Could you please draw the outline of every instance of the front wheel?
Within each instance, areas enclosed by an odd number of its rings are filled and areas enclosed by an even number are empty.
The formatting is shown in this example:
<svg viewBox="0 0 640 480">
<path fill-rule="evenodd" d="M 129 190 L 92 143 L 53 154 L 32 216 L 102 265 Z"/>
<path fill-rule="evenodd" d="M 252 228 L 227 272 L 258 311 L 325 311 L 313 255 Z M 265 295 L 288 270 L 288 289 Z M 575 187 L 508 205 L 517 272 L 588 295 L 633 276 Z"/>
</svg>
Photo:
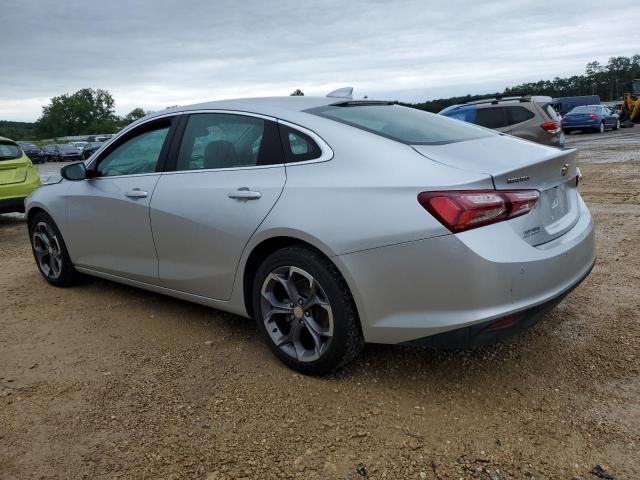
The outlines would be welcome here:
<svg viewBox="0 0 640 480">
<path fill-rule="evenodd" d="M 55 286 L 64 287 L 74 285 L 80 278 L 80 274 L 75 270 L 68 253 L 65 243 L 59 230 L 50 216 L 44 212 L 39 212 L 34 217 L 29 224 L 29 232 L 33 254 L 38 268 L 40 272 L 47 282 Z"/>
<path fill-rule="evenodd" d="M 256 273 L 252 291 L 253 310 L 258 328 L 272 351 L 287 366 L 301 373 L 315 375 L 328 374 L 354 360 L 362 349 L 364 342 L 356 309 L 347 285 L 335 266 L 317 251 L 303 247 L 289 247 L 275 252 L 265 259 Z"/>
</svg>

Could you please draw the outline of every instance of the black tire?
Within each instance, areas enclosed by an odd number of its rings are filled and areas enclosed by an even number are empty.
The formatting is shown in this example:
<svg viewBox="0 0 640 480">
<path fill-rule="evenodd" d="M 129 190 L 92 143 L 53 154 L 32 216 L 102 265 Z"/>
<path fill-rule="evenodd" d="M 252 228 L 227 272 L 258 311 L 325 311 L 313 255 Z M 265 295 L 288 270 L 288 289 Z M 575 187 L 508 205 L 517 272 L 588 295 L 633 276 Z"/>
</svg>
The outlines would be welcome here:
<svg viewBox="0 0 640 480">
<path fill-rule="evenodd" d="M 364 340 L 356 308 L 348 287 L 335 265 L 315 249 L 299 246 L 294 246 L 281 249 L 271 254 L 262 262 L 255 275 L 251 291 L 254 316 L 258 328 L 274 355 L 290 368 L 300 373 L 312 375 L 326 375 L 353 361 L 360 353 L 364 345 Z M 275 343 L 268 332 L 264 321 L 261 292 L 266 279 L 272 272 L 287 267 L 295 267 L 309 273 L 317 282 L 325 295 L 332 311 L 333 335 L 320 356 L 312 361 L 301 361 L 291 356 Z M 295 318 L 292 314 L 290 322 L 296 322 Z"/>
<path fill-rule="evenodd" d="M 72 263 L 62 236 L 57 226 L 51 217 L 46 212 L 38 212 L 29 223 L 29 236 L 34 257 L 38 269 L 47 282 L 58 287 L 68 287 L 76 284 L 82 279 L 82 275 L 75 269 Z M 36 245 L 37 240 L 34 239 L 34 234 L 36 230 L 42 224 L 46 224 L 50 230 L 54 235 L 54 240 L 58 247 L 61 263 L 57 276 L 54 271 L 47 272 L 43 267 L 36 251 Z"/>
<path fill-rule="evenodd" d="M 619 129 L 621 124 L 620 125 L 620 121 L 619 118 L 616 122 L 615 126 L 614 126 L 613 130 L 617 130 Z"/>
<path fill-rule="evenodd" d="M 598 127 L 595 131 L 597 132 L 595 133 L 603 133 L 606 129 L 605 122 L 603 121 L 602 120 L 600 124 Z"/>
<path fill-rule="evenodd" d="M 565 128 L 564 131 L 565 134 L 567 135 L 571 133 L 572 131 L 571 129 L 567 128 Z"/>
</svg>

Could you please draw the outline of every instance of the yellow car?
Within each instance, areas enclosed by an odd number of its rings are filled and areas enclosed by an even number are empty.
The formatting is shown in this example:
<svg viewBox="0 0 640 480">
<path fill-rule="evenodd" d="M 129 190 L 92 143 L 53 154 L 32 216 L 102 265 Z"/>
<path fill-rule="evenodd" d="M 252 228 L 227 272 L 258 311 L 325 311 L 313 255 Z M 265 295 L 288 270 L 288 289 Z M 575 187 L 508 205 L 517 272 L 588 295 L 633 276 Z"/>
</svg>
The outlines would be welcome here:
<svg viewBox="0 0 640 480">
<path fill-rule="evenodd" d="M 38 171 L 29 158 L 14 141 L 0 136 L 0 214 L 14 212 L 24 212 L 24 201 L 27 196 L 41 185 L 41 183 Z"/>
</svg>

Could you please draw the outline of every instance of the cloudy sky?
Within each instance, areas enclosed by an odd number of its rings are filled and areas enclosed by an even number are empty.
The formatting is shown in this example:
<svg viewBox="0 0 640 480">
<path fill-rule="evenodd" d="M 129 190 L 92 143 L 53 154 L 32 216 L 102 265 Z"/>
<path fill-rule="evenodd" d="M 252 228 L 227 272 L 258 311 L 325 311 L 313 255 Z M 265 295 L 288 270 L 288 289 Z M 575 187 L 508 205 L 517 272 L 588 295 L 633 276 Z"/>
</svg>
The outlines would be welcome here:
<svg viewBox="0 0 640 480">
<path fill-rule="evenodd" d="M 524 81 L 583 73 L 585 64 L 593 59 L 605 63 L 610 56 L 639 54 L 640 10 L 628 0 L 565 2 L 533 0 L 478 1 L 474 0 L 404 0 L 384 1 L 362 0 L 191 0 L 187 1 L 145 0 L 0 0 L 1 23 L 0 40 L 0 120 L 35 121 L 50 97 L 87 87 L 108 89 L 115 98 L 119 115 L 139 106 L 153 111 L 171 105 L 227 98 L 288 94 L 298 87 L 308 94 L 322 95 L 341 86 L 354 86 L 356 94 L 409 101 L 496 90 Z"/>
</svg>

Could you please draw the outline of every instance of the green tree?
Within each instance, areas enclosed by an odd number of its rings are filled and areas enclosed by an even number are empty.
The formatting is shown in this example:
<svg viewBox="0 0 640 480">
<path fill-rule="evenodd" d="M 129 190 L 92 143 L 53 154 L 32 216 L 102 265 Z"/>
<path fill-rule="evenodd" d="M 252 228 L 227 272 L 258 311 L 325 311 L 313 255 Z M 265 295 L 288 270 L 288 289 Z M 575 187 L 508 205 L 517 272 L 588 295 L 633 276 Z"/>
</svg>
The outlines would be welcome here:
<svg viewBox="0 0 640 480">
<path fill-rule="evenodd" d="M 99 133 L 114 133 L 118 127 L 118 120 L 115 114 L 115 101 L 107 90 L 84 88 L 72 94 L 65 94 L 51 98 L 50 104 L 43 107 L 43 114 L 36 123 L 36 127 L 41 137 L 55 137 L 69 135 L 79 135 L 99 132 L 93 129 L 100 129 Z"/>
<path fill-rule="evenodd" d="M 301 89 L 297 89 L 289 95 L 292 96 L 304 96 L 304 94 L 302 90 Z"/>
<path fill-rule="evenodd" d="M 129 112 L 128 114 L 123 117 L 123 120 L 128 124 L 133 122 L 147 115 L 147 113 L 142 108 L 138 107 Z"/>
</svg>

